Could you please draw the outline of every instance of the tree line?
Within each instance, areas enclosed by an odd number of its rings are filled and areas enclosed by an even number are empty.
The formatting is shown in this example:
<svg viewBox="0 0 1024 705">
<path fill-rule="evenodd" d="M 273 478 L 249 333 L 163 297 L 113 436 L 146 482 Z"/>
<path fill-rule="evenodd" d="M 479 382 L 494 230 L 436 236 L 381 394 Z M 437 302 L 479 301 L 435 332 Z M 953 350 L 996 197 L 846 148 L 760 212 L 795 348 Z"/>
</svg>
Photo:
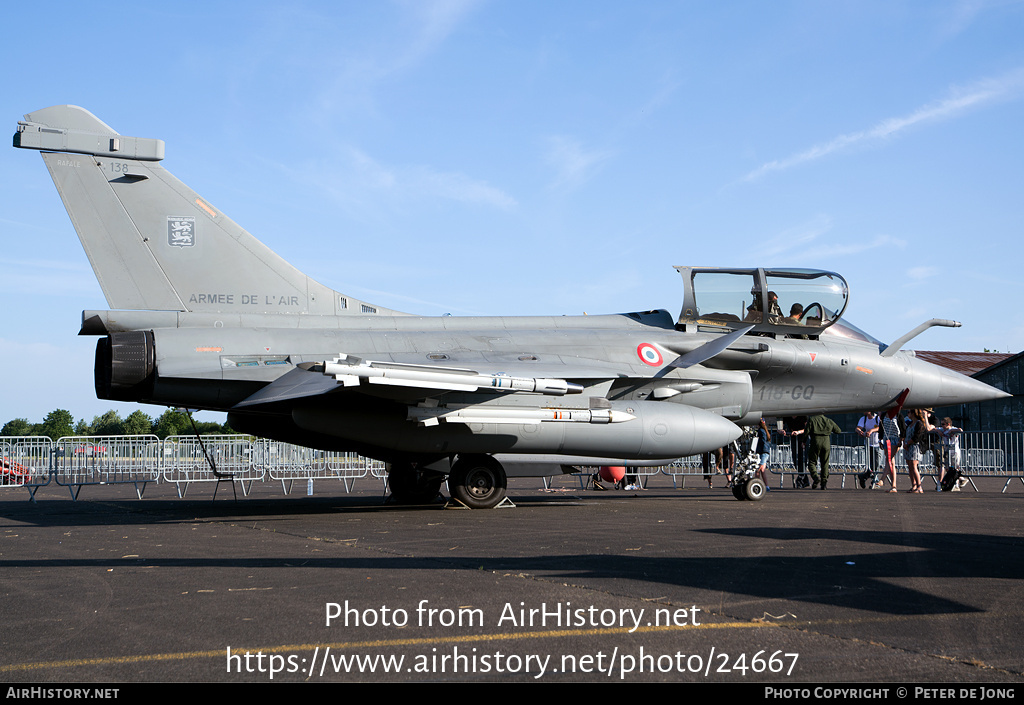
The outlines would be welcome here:
<svg viewBox="0 0 1024 705">
<path fill-rule="evenodd" d="M 49 413 L 41 423 L 31 423 L 26 417 L 9 420 L 0 430 L 0 436 L 45 436 L 54 441 L 64 436 L 125 435 L 138 435 L 153 434 L 162 439 L 174 435 L 193 435 L 195 431 L 186 413 L 169 408 L 155 420 L 139 409 L 122 419 L 115 409 L 94 417 L 90 424 L 83 419 L 75 422 L 71 413 L 63 409 L 55 409 Z M 235 433 L 227 424 L 196 421 L 195 426 L 202 435 Z"/>
</svg>

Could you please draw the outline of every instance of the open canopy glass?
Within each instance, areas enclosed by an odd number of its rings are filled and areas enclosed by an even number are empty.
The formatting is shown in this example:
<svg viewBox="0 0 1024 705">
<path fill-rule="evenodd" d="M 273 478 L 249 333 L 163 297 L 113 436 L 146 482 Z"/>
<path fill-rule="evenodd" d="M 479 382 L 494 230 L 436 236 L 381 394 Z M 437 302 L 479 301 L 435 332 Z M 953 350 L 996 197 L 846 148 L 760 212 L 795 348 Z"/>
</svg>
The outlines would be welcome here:
<svg viewBox="0 0 1024 705">
<path fill-rule="evenodd" d="M 788 335 L 815 336 L 840 319 L 848 301 L 848 285 L 839 274 L 822 270 L 802 269 L 739 269 L 676 267 L 684 279 L 684 302 L 678 321 L 679 325 L 736 329 L 753 325 L 754 331 Z"/>
</svg>

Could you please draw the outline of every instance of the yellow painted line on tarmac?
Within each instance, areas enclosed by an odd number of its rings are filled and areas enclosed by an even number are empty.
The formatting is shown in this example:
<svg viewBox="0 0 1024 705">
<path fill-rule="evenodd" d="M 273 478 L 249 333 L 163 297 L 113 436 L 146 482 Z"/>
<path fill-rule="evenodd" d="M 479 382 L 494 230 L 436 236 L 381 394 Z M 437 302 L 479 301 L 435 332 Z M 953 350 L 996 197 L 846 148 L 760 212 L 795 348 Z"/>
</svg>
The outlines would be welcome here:
<svg viewBox="0 0 1024 705">
<path fill-rule="evenodd" d="M 318 648 L 342 649 L 387 648 L 413 646 L 508 641 L 534 639 L 630 634 L 630 628 L 574 629 L 493 634 L 414 638 L 316 644 L 284 645 L 269 647 L 228 647 L 214 650 L 96 658 L 4 665 L 0 666 L 0 673 L 8 673 L 90 666 L 102 666 L 209 658 L 226 658 L 226 648 L 231 648 L 233 655 L 249 654 L 313 651 Z M 631 634 L 722 629 L 766 628 L 778 626 L 771 623 L 747 622 L 725 622 L 678 626 L 656 626 L 640 627 L 633 630 Z"/>
</svg>

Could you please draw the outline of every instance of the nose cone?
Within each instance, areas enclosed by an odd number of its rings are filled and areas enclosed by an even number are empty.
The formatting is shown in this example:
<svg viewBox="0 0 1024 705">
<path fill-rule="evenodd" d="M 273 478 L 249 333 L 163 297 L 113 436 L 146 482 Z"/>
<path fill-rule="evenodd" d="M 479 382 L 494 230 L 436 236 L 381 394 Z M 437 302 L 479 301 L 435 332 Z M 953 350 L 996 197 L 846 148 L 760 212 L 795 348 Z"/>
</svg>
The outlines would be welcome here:
<svg viewBox="0 0 1024 705">
<path fill-rule="evenodd" d="M 911 364 L 913 383 L 906 404 L 911 407 L 948 406 L 965 403 L 993 400 L 1010 397 L 1012 395 L 972 378 L 921 360 L 913 359 Z"/>
</svg>

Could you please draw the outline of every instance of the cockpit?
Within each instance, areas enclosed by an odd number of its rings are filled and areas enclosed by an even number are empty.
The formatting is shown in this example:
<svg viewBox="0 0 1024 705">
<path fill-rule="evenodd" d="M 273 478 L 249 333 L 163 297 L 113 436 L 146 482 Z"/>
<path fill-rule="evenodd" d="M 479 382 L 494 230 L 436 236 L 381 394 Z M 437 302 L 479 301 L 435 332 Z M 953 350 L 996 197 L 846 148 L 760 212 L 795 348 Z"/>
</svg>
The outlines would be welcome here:
<svg viewBox="0 0 1024 705">
<path fill-rule="evenodd" d="M 848 285 L 841 276 L 833 272 L 810 269 L 733 269 L 686 267 L 676 266 L 684 281 L 683 306 L 677 322 L 677 327 L 694 330 L 736 330 L 752 326 L 750 333 L 813 339 L 838 322 L 848 303 Z M 857 329 L 852 329 L 861 335 L 871 338 Z"/>
</svg>

